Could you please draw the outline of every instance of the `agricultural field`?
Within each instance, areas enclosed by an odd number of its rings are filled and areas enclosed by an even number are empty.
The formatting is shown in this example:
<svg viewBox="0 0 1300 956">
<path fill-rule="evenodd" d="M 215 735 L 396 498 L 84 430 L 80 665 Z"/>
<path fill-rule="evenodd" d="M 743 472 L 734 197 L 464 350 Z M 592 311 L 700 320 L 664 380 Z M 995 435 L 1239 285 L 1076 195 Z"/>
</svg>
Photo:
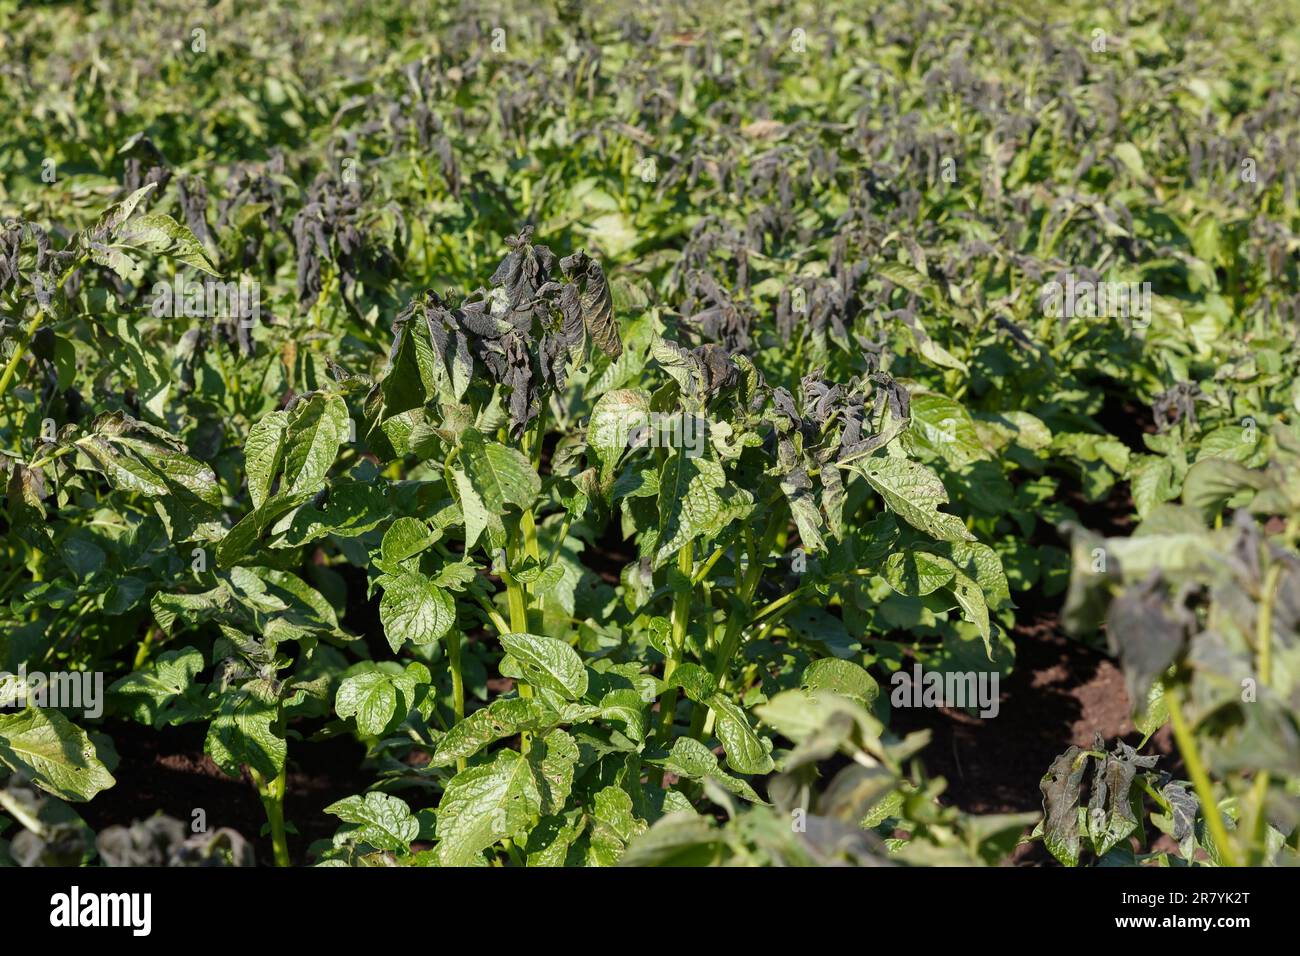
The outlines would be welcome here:
<svg viewBox="0 0 1300 956">
<path fill-rule="evenodd" d="M 1293 2 L 948 2 L 692 4 L 169 0 L 26 4 L 0 0 L 0 863 L 17 866 L 1268 866 L 1300 863 L 1300 205 L 1300 27 Z"/>
</svg>

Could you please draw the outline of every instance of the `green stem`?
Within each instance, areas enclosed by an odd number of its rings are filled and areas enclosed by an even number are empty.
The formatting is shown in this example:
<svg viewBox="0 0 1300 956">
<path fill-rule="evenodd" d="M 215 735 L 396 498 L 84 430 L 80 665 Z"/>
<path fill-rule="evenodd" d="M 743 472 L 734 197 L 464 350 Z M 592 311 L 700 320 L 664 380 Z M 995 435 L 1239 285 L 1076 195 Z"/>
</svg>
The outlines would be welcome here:
<svg viewBox="0 0 1300 956">
<path fill-rule="evenodd" d="M 520 530 L 523 537 L 523 546 L 524 556 L 532 558 L 540 563 L 540 556 L 535 519 L 532 509 L 524 509 L 520 519 Z"/>
<path fill-rule="evenodd" d="M 571 526 L 573 516 L 571 512 L 565 514 L 558 534 L 550 550 L 545 566 L 549 566 L 555 562 L 562 547 L 563 543 L 566 539 Z"/>
<path fill-rule="evenodd" d="M 777 613 L 803 595 L 805 588 L 800 587 L 768 603 L 753 616 L 750 623 L 757 623 L 772 615 Z"/>
<path fill-rule="evenodd" d="M 463 676 L 461 664 L 461 633 L 454 627 L 449 634 L 447 642 L 448 659 L 452 682 L 452 700 L 455 723 L 459 724 L 465 717 L 465 706 Z M 463 756 L 456 759 L 456 767 L 458 774 L 466 769 L 466 760 Z"/>
<path fill-rule="evenodd" d="M 493 626 L 497 629 L 498 635 L 511 633 L 513 629 L 510 626 L 501 616 L 497 610 L 488 600 L 474 592 L 469 592 L 485 612 Z"/>
<path fill-rule="evenodd" d="M 692 586 L 697 586 L 707 577 L 716 563 L 725 552 L 725 548 L 721 547 L 716 548 L 706 561 L 700 567 L 691 580 Z"/>
<path fill-rule="evenodd" d="M 151 625 L 146 631 L 144 638 L 140 642 L 132 666 L 133 671 L 140 670 L 144 665 L 148 659 L 149 652 L 152 642 L 154 629 Z"/>
<path fill-rule="evenodd" d="M 44 315 L 43 310 L 38 310 L 20 336 L 13 352 L 0 378 L 0 398 L 4 395 L 27 348 L 39 327 Z"/>
<path fill-rule="evenodd" d="M 1202 812 L 1208 828 L 1223 863 L 1231 867 L 1237 865 L 1234 851 L 1229 842 L 1228 831 L 1220 815 L 1210 779 L 1203 763 L 1192 731 L 1187 723 L 1182 711 L 1181 693 L 1176 687 L 1168 686 L 1165 691 L 1173 734 L 1201 804 Z"/>
<path fill-rule="evenodd" d="M 519 523 L 519 530 L 523 539 L 522 543 L 524 556 L 532 559 L 540 565 L 540 550 L 538 544 L 536 522 L 533 508 L 524 508 Z M 546 404 L 543 400 L 539 414 L 532 427 L 525 431 L 522 450 L 532 463 L 535 472 L 539 467 L 542 444 L 542 424 L 545 418 Z M 525 589 L 530 597 L 533 593 L 533 586 L 530 582 Z"/>
<path fill-rule="evenodd" d="M 539 403 L 539 413 L 526 434 L 525 440 L 531 462 L 535 471 L 540 471 L 548 407 L 548 399 L 544 396 Z"/>
<path fill-rule="evenodd" d="M 779 520 L 774 516 L 758 548 L 751 548 L 748 567 L 742 582 L 740 597 L 742 607 L 749 607 L 761 576 L 764 560 L 781 528 Z M 725 635 L 711 673 L 716 684 L 720 684 L 738 647 L 742 632 L 749 622 L 744 614 L 733 614 L 728 621 Z"/>
<path fill-rule="evenodd" d="M 33 469 L 43 467 L 66 454 L 76 449 L 76 444 L 71 444 L 62 447 L 55 451 L 31 463 L 26 467 Z"/>
<path fill-rule="evenodd" d="M 756 546 L 748 530 L 746 536 L 749 563 L 737 594 L 739 608 L 749 608 L 763 571 L 763 563 L 784 523 L 781 511 L 775 510 L 760 542 Z M 740 644 L 742 634 L 749 621 L 745 614 L 735 610 L 728 619 L 723 638 L 718 650 L 711 673 L 714 688 L 720 687 Z M 697 707 L 692 717 L 690 736 L 702 741 L 710 711 L 708 707 Z"/>
<path fill-rule="evenodd" d="M 507 597 L 509 609 L 511 631 L 517 633 L 527 633 L 529 629 L 528 624 L 528 610 L 527 599 L 523 588 L 504 568 L 500 574 L 507 587 Z M 525 731 L 520 733 L 521 752 L 526 755 L 531 750 L 531 734 Z M 516 685 L 520 698 L 529 698 L 533 696 L 531 687 L 521 681 Z"/>
<path fill-rule="evenodd" d="M 286 784 L 286 768 L 282 765 L 274 778 L 268 782 L 259 772 L 250 768 L 250 773 L 258 789 L 271 830 L 271 835 L 275 865 L 279 867 L 287 867 L 291 865 L 288 851 L 284 815 L 284 799 Z"/>
<path fill-rule="evenodd" d="M 664 667 L 664 680 L 669 681 L 683 657 L 691 603 L 692 590 L 688 587 L 674 592 L 671 614 L 671 624 L 669 654 Z M 667 688 L 661 701 L 659 735 L 661 742 L 666 744 L 670 737 L 678 696 L 678 689 L 674 686 Z M 687 581 L 691 581 L 694 568 L 694 550 L 692 542 L 687 542 L 678 553 L 678 569 Z"/>
<path fill-rule="evenodd" d="M 526 596 L 523 588 L 508 572 L 503 571 L 502 576 L 507 588 L 507 598 L 509 617 L 509 628 L 512 633 L 528 633 L 528 620 Z"/>
</svg>

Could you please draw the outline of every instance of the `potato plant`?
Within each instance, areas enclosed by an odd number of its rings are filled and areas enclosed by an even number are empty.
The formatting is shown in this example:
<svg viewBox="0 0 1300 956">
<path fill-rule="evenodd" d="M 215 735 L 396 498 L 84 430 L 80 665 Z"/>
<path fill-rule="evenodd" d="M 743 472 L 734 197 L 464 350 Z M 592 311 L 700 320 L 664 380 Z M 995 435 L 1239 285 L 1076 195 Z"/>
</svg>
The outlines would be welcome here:
<svg viewBox="0 0 1300 956">
<path fill-rule="evenodd" d="M 934 2 L 821 7 L 754 0 L 716 11 L 570 5 L 217 3 L 198 14 L 168 0 L 56 10 L 0 2 L 0 109 L 0 332 L 0 525 L 0 862 L 36 864 L 494 866 L 948 864 L 1257 865 L 1294 862 L 1300 833 L 1300 443 L 1297 335 L 1297 32 L 1284 4 L 1130 4 L 1123 12 Z M 928 736 L 897 713 L 917 704 L 997 722 L 997 681 L 1014 674 L 1027 619 L 1057 621 L 1064 632 L 1119 663 L 1132 732 L 1074 739 L 1065 725 L 1030 812 L 969 812 L 926 767 Z M 113 736 L 201 734 L 203 758 L 257 792 L 265 829 L 195 831 L 146 811 L 97 831 L 82 816 L 107 789 L 137 786 Z M 304 818 L 289 812 L 293 769 L 308 751 L 347 739 L 363 784 Z M 912 674 L 993 682 L 984 705 L 902 692 Z"/>
</svg>

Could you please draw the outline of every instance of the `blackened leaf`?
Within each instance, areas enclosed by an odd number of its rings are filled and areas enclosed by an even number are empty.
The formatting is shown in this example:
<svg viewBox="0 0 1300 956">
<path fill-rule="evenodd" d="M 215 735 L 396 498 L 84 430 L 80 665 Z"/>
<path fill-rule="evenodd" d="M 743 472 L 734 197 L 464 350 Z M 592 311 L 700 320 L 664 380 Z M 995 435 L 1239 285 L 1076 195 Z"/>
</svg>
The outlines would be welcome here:
<svg viewBox="0 0 1300 956">
<path fill-rule="evenodd" d="M 1157 757 L 1138 757 L 1132 749 L 1120 741 L 1115 753 L 1109 754 L 1095 765 L 1087 816 L 1089 834 L 1096 856 L 1102 857 L 1130 835 L 1139 825 L 1133 810 L 1132 790 L 1138 769 L 1153 766 Z"/>
<path fill-rule="evenodd" d="M 739 374 L 737 368 L 728 351 L 719 344 L 707 343 L 695 351 L 705 371 L 705 390 L 708 401 L 735 384 Z"/>
<path fill-rule="evenodd" d="M 611 358 L 617 358 L 623 350 L 614 314 L 609 286 L 600 263 L 580 252 L 561 261 L 561 267 L 583 284 L 579 298 L 583 319 L 591 338 L 602 352 Z"/>
<path fill-rule="evenodd" d="M 550 274 L 555 264 L 554 256 L 548 247 L 531 245 L 532 227 L 526 227 L 518 236 L 506 239 L 511 251 L 500 264 L 490 280 L 493 285 L 502 287 L 505 291 L 509 308 L 509 315 L 516 328 L 527 331 L 534 316 L 543 314 L 547 306 L 538 294 L 540 288 L 550 280 Z"/>
<path fill-rule="evenodd" d="M 1199 799 L 1179 783 L 1171 781 L 1162 788 L 1161 795 L 1170 802 L 1171 809 L 1172 835 L 1180 844 L 1192 834 L 1196 815 L 1199 809 Z"/>
<path fill-rule="evenodd" d="M 1119 657 L 1130 699 L 1137 706 L 1147 699 L 1152 683 L 1168 668 L 1185 646 L 1188 633 L 1188 622 L 1175 610 L 1170 611 L 1162 584 L 1154 576 L 1144 584 L 1129 589 L 1113 601 L 1107 613 L 1107 638 L 1111 652 Z"/>
<path fill-rule="evenodd" d="M 1079 814 L 1081 785 L 1087 762 L 1087 753 L 1076 746 L 1072 746 L 1055 759 L 1040 783 L 1045 817 L 1043 832 L 1045 845 L 1055 858 L 1065 866 L 1078 866 L 1080 849 Z"/>
</svg>

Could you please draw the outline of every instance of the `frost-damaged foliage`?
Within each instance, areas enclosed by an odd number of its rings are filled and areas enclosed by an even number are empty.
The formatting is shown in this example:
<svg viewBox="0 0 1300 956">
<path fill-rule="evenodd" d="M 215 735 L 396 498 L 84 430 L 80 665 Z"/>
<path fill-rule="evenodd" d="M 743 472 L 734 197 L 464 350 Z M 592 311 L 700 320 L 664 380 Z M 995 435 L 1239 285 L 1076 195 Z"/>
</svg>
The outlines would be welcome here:
<svg viewBox="0 0 1300 956">
<path fill-rule="evenodd" d="M 433 400 L 460 403 L 474 380 L 499 386 L 509 415 L 510 434 L 517 439 L 539 413 L 550 394 L 564 389 L 570 364 L 585 359 L 588 336 L 606 357 L 617 358 L 622 350 L 614 318 L 609 286 L 599 263 L 580 251 L 558 261 L 547 246 L 531 244 L 532 228 L 527 226 L 518 236 L 505 239 L 511 250 L 491 277 L 492 293 L 481 288 L 455 308 L 431 290 L 413 299 L 394 321 L 389 373 L 377 388 L 382 401 L 377 426 Z"/>
<path fill-rule="evenodd" d="M 62 705 L 35 681 L 0 714 L 0 862 L 308 862 L 328 865 L 929 864 L 1002 862 L 1035 819 L 965 813 L 949 800 L 921 734 L 901 734 L 888 687 L 902 671 L 1007 677 L 1017 648 L 1061 609 L 1072 634 L 1119 661 L 1139 734 L 1107 745 L 1066 735 L 1043 783 L 1040 861 L 1166 864 L 1293 863 L 1300 831 L 1298 377 L 1295 23 L 1289 5 L 1130 4 L 1120 11 L 911 2 L 874 8 L 757 1 L 714 7 L 520 5 L 503 50 L 491 30 L 501 11 L 478 0 L 391 7 L 269 1 L 208 7 L 204 52 L 166 4 L 38 7 L 8 19 L 0 83 L 0 473 L 0 671 L 104 676 L 103 708 Z M 109 787 L 141 787 L 112 747 L 128 721 L 138 735 L 194 724 L 218 768 L 257 787 L 268 829 L 191 845 L 165 817 L 89 832 L 79 806 Z M 327 807 L 329 839 L 303 846 L 283 812 L 294 760 L 328 745 L 355 790 Z M 1050 283 L 1151 283 L 1150 308 L 1114 315 L 1062 309 Z M 256 310 L 230 309 L 228 285 L 254 291 Z M 1152 766 L 1153 746 L 1171 737 L 1177 752 Z"/>
<path fill-rule="evenodd" d="M 1043 797 L 1044 818 L 1032 835 L 1042 839 L 1053 856 L 1065 866 L 1077 866 L 1086 847 L 1100 865 L 1124 865 L 1152 861 L 1169 866 L 1169 854 L 1150 854 L 1139 860 L 1128 842 L 1133 835 L 1145 843 L 1144 804 L 1151 803 L 1150 822 L 1160 832 L 1170 836 L 1179 848 L 1180 862 L 1196 861 L 1198 849 L 1214 857 L 1218 855 L 1198 814 L 1199 805 L 1188 784 L 1152 771 L 1160 759 L 1156 756 L 1139 756 L 1134 748 L 1119 740 L 1113 752 L 1106 752 L 1104 741 L 1099 734 L 1091 751 L 1072 746 L 1056 758 L 1040 784 Z M 1082 798 L 1086 781 L 1088 795 L 1086 805 Z"/>
<path fill-rule="evenodd" d="M 1166 792 L 1165 816 L 1195 804 L 1202 812 L 1181 814 L 1197 822 L 1194 843 L 1178 835 L 1183 858 L 1230 865 L 1280 862 L 1291 856 L 1297 808 L 1294 783 L 1300 770 L 1300 567 L 1300 484 L 1300 438 L 1293 424 L 1274 428 L 1243 453 L 1231 444 L 1205 440 L 1195 462 L 1188 466 L 1182 444 L 1171 447 L 1162 462 L 1183 475 L 1176 499 L 1154 505 L 1130 538 L 1104 538 L 1078 527 L 1071 534 L 1076 560 L 1065 610 L 1070 625 L 1083 634 L 1104 620 L 1109 650 L 1119 658 L 1144 739 L 1169 722 L 1190 777 L 1173 801 Z"/>
</svg>

